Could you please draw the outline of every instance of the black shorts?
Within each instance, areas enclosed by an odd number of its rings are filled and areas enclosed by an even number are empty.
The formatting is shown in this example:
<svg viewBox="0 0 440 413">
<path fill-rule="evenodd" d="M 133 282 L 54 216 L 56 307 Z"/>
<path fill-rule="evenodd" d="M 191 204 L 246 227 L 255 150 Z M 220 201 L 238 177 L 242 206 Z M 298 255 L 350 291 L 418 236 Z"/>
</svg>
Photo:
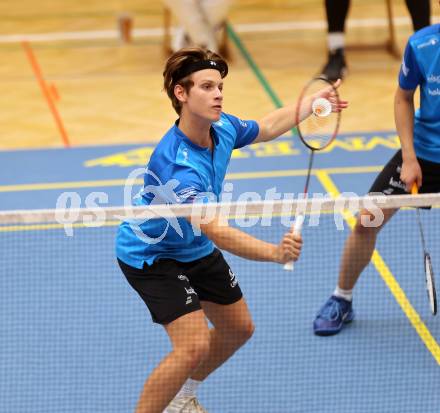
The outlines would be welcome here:
<svg viewBox="0 0 440 413">
<path fill-rule="evenodd" d="M 242 298 L 242 293 L 235 276 L 219 250 L 215 249 L 212 253 L 205 257 L 191 262 L 182 262 L 171 259 L 159 259 L 150 266 L 145 263 L 143 269 L 133 268 L 118 259 L 119 265 L 129 283 L 137 292 L 146 304 L 151 314 L 153 321 L 160 324 L 168 324 L 183 315 L 201 309 L 200 301 L 207 301 L 224 305 L 235 303 Z"/>
<path fill-rule="evenodd" d="M 382 193 L 386 195 L 401 195 L 409 193 L 406 191 L 405 184 L 400 179 L 401 168 L 402 164 L 402 153 L 400 149 L 385 166 L 381 172 L 377 177 L 369 191 L 369 193 Z M 418 158 L 419 163 L 422 171 L 422 185 L 419 189 L 419 193 L 436 193 L 440 192 L 440 163 L 436 163 Z"/>
</svg>

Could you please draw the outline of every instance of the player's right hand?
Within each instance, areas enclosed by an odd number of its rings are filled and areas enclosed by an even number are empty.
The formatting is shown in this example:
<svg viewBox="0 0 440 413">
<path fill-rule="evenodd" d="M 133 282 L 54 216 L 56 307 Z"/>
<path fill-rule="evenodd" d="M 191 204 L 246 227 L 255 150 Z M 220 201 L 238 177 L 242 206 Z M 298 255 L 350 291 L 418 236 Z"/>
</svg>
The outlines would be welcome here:
<svg viewBox="0 0 440 413">
<path fill-rule="evenodd" d="M 286 233 L 277 247 L 276 252 L 276 256 L 274 261 L 278 263 L 283 264 L 294 261 L 297 261 L 300 255 L 302 246 L 302 238 L 300 234 L 294 234 L 292 230 Z"/>
<path fill-rule="evenodd" d="M 418 188 L 422 185 L 422 173 L 421 168 L 416 158 L 412 159 L 414 160 L 409 160 L 403 161 L 400 176 L 400 180 L 405 184 L 407 192 L 411 193 L 411 189 L 414 184 L 416 184 Z"/>
</svg>

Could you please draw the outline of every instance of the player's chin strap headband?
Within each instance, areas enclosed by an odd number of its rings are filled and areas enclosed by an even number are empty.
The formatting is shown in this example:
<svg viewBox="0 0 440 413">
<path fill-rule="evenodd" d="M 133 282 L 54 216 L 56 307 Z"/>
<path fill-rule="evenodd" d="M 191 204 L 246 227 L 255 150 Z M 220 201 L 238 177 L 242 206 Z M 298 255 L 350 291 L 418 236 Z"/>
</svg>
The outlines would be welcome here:
<svg viewBox="0 0 440 413">
<path fill-rule="evenodd" d="M 208 69 L 213 69 L 218 70 L 223 78 L 227 75 L 228 71 L 228 67 L 226 63 L 221 61 L 207 60 L 199 60 L 201 61 L 191 62 L 183 65 L 179 70 L 174 73 L 173 77 L 174 83 L 193 73 L 197 71 Z"/>
</svg>

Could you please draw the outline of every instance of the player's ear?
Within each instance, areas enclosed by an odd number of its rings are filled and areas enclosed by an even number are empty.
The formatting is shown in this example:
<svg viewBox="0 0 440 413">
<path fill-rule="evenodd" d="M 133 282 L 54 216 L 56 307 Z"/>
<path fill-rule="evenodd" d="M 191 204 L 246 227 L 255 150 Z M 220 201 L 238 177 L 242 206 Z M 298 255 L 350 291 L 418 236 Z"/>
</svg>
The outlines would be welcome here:
<svg viewBox="0 0 440 413">
<path fill-rule="evenodd" d="M 183 103 L 184 102 L 186 102 L 187 98 L 187 94 L 185 88 L 181 85 L 180 84 L 176 84 L 174 88 L 174 94 L 179 101 Z"/>
</svg>

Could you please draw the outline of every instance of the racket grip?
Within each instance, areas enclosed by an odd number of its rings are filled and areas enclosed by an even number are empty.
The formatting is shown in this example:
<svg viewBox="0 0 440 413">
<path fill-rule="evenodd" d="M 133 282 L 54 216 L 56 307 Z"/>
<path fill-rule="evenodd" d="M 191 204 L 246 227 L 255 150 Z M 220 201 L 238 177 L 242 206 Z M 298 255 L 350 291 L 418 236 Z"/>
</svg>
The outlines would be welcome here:
<svg viewBox="0 0 440 413">
<path fill-rule="evenodd" d="M 411 188 L 411 194 L 414 195 L 418 194 L 418 187 L 416 182 L 414 182 Z"/>
<path fill-rule="evenodd" d="M 303 215 L 298 215 L 295 219 L 293 230 L 293 234 L 296 235 L 300 235 L 305 218 L 305 216 Z M 293 271 L 294 269 L 294 262 L 292 261 L 287 263 L 284 266 L 284 270 L 289 271 Z"/>
</svg>

